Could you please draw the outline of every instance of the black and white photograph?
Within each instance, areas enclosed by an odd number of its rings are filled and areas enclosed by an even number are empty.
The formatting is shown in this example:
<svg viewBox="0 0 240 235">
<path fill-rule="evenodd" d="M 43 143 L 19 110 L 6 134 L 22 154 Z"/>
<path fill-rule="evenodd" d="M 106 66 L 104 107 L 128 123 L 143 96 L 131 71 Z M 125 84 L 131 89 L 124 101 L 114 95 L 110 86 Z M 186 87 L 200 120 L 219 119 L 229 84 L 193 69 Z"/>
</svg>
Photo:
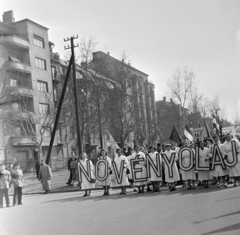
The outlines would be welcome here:
<svg viewBox="0 0 240 235">
<path fill-rule="evenodd" d="M 240 235 L 240 0 L 76 0 L 72 1 L 54 0 L 3 0 L 0 5 L 0 219 L 0 235 L 123 235 Z"/>
</svg>

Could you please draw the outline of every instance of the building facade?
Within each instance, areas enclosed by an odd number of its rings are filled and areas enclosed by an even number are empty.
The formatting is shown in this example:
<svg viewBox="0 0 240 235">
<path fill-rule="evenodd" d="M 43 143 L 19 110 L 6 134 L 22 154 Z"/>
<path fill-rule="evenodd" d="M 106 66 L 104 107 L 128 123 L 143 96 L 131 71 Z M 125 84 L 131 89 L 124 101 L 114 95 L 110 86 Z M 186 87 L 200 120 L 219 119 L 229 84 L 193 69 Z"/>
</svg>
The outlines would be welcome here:
<svg viewBox="0 0 240 235">
<path fill-rule="evenodd" d="M 46 154 L 51 135 L 51 123 L 48 128 L 42 127 L 47 123 L 41 121 L 38 117 L 42 117 L 52 109 L 54 104 L 53 95 L 53 88 L 52 65 L 55 65 L 55 58 L 51 50 L 51 44 L 48 38 L 48 29 L 32 20 L 26 19 L 19 21 L 15 21 L 13 11 L 8 11 L 3 14 L 3 22 L 0 22 L 0 53 L 1 85 L 1 110 L 6 116 L 8 112 L 19 116 L 10 124 L 2 121 L 3 136 L 1 136 L 1 148 L 1 153 L 4 152 L 4 157 L 5 161 L 10 162 L 15 161 L 22 162 L 22 169 L 32 171 L 34 167 L 34 159 L 39 158 L 39 149 L 36 143 L 41 143 L 41 155 Z M 27 126 L 26 122 L 31 126 L 32 130 L 36 135 L 36 141 L 30 138 L 26 132 Z M 54 147 L 53 155 L 57 156 L 63 153 Z M 45 129 L 42 133 L 38 132 L 41 128 Z M 54 146 L 57 147 L 57 139 Z"/>
<path fill-rule="evenodd" d="M 124 85 L 124 89 L 126 89 L 126 93 L 121 95 L 125 95 L 134 114 L 134 127 L 127 139 L 126 144 L 133 145 L 130 143 L 141 144 L 155 144 L 157 139 L 157 128 L 155 102 L 155 87 L 153 83 L 148 79 L 149 75 L 133 67 L 125 61 L 114 58 L 109 53 L 105 53 L 101 51 L 93 53 L 93 59 L 89 65 L 90 68 L 111 78 L 121 84 L 122 82 Z M 115 139 L 122 144 L 117 133 L 112 130 Z"/>
</svg>

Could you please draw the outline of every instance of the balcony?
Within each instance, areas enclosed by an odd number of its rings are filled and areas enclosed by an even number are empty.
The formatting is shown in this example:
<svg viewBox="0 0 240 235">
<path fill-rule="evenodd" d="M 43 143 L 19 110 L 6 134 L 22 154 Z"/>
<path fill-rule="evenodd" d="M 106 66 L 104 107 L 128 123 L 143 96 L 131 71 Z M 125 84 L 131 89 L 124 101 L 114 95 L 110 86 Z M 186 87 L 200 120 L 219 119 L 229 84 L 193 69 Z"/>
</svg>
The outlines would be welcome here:
<svg viewBox="0 0 240 235">
<path fill-rule="evenodd" d="M 5 35 L 0 37 L 0 43 L 6 44 L 10 46 L 11 48 L 22 49 L 29 49 L 29 44 L 28 40 L 23 38 L 16 35 Z"/>
<path fill-rule="evenodd" d="M 50 59 L 53 61 L 60 63 L 60 55 L 57 53 L 50 52 Z"/>
<path fill-rule="evenodd" d="M 19 61 L 13 60 L 12 60 L 8 62 L 7 67 L 8 69 L 15 70 L 30 74 L 31 72 L 31 66 L 27 64 L 23 63 Z"/>
<path fill-rule="evenodd" d="M 30 139 L 24 136 L 16 136 L 12 135 L 11 140 L 11 144 L 16 147 L 20 146 L 24 147 L 31 146 L 36 146 L 36 144 Z"/>
</svg>

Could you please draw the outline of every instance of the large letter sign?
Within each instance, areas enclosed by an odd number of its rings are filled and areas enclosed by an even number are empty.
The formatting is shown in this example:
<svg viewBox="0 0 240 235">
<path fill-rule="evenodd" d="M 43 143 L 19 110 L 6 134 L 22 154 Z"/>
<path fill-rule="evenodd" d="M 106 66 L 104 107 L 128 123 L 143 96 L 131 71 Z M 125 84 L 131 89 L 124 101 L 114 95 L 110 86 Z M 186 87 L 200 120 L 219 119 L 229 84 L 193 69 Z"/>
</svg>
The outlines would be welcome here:
<svg viewBox="0 0 240 235">
<path fill-rule="evenodd" d="M 195 163 L 196 167 L 196 171 L 209 171 L 210 170 L 210 166 L 200 166 L 200 163 L 199 150 L 201 148 L 197 147 L 196 146 L 195 152 L 196 156 L 195 154 L 196 161 L 196 165 Z"/>
<path fill-rule="evenodd" d="M 83 173 L 86 178 L 89 182 L 91 181 L 91 177 L 90 162 L 88 161 L 86 161 L 87 167 L 87 172 L 81 162 L 78 162 L 78 167 L 79 181 L 82 182 L 81 172 Z"/>
<path fill-rule="evenodd" d="M 229 162 L 228 159 L 224 159 L 224 162 L 226 166 L 231 167 L 235 166 L 236 165 L 238 161 L 237 154 L 237 150 L 236 141 L 234 140 L 231 141 L 232 155 L 233 159 L 232 162 Z"/>
<path fill-rule="evenodd" d="M 95 166 L 95 175 L 97 180 L 102 181 L 106 180 L 108 176 L 108 162 L 106 160 L 102 159 L 98 161 L 97 162 Z M 104 176 L 100 177 L 102 176 L 99 176 L 99 166 L 100 164 L 104 164 L 105 166 L 105 172 Z"/>
<path fill-rule="evenodd" d="M 161 177 L 161 167 L 160 154 L 158 153 L 156 153 L 156 166 L 152 159 L 148 154 L 146 154 L 146 158 L 147 174 L 147 178 L 151 178 L 151 173 L 150 169 L 152 166 L 153 171 L 156 173 L 157 177 Z"/>
<path fill-rule="evenodd" d="M 118 184 L 121 184 L 122 182 L 123 172 L 124 168 L 125 160 L 122 160 L 121 163 L 120 167 L 120 171 L 118 173 L 117 167 L 115 161 L 112 162 L 113 169 L 115 172 L 116 179 Z"/>
<path fill-rule="evenodd" d="M 162 157 L 168 169 L 169 178 L 173 178 L 173 165 L 175 160 L 176 154 L 176 152 L 172 152 L 171 155 L 170 159 L 169 160 L 165 153 L 162 153 Z"/>
<path fill-rule="evenodd" d="M 216 165 L 221 165 L 224 170 L 226 169 L 226 166 L 225 166 L 221 151 L 218 145 L 219 144 L 214 144 L 210 147 L 212 148 L 212 163 L 211 170 L 214 170 Z"/>
<path fill-rule="evenodd" d="M 134 183 L 135 182 L 142 182 L 148 180 L 145 178 L 141 178 L 136 176 L 136 174 L 141 172 L 144 170 L 141 168 L 136 168 L 136 165 L 140 163 L 141 162 L 145 162 L 145 159 L 141 158 L 134 158 L 136 159 L 132 159 L 130 160 L 131 170 Z"/>
<path fill-rule="evenodd" d="M 180 149 L 179 154 L 179 165 L 182 170 L 187 171 L 191 170 L 193 168 L 194 164 L 194 152 L 192 148 L 186 147 L 184 147 Z M 183 158 L 183 154 L 185 151 L 189 152 L 190 156 L 190 162 L 189 166 L 185 167 L 184 167 L 182 163 L 183 159 L 181 158 Z"/>
</svg>

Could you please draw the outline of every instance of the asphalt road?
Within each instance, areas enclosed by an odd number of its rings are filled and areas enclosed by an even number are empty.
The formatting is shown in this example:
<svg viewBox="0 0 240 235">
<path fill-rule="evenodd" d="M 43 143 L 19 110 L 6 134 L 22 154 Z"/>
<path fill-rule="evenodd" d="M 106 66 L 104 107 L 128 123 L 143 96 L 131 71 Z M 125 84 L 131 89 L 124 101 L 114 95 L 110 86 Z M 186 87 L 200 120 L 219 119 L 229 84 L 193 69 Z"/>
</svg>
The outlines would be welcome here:
<svg viewBox="0 0 240 235">
<path fill-rule="evenodd" d="M 57 234 L 106 235 L 134 234 L 143 235 L 147 234 L 180 235 L 199 235 L 218 234 L 223 235 L 235 234 L 240 235 L 240 187 L 234 188 L 230 186 L 225 189 L 217 189 L 214 185 L 209 189 L 204 189 L 199 187 L 195 190 L 187 190 L 184 188 L 180 188 L 175 192 L 170 192 L 165 188 L 159 193 L 151 193 L 137 194 L 132 192 L 132 189 L 128 189 L 128 194 L 123 196 L 119 194 L 119 190 L 110 190 L 111 196 L 102 196 L 102 191 L 93 191 L 91 197 L 86 198 L 82 198 L 83 192 L 54 193 L 46 195 L 42 194 L 24 195 L 23 201 L 24 205 L 8 208 L 4 208 L 0 210 L 0 235 L 36 235 L 49 234 L 53 235 Z"/>
</svg>

